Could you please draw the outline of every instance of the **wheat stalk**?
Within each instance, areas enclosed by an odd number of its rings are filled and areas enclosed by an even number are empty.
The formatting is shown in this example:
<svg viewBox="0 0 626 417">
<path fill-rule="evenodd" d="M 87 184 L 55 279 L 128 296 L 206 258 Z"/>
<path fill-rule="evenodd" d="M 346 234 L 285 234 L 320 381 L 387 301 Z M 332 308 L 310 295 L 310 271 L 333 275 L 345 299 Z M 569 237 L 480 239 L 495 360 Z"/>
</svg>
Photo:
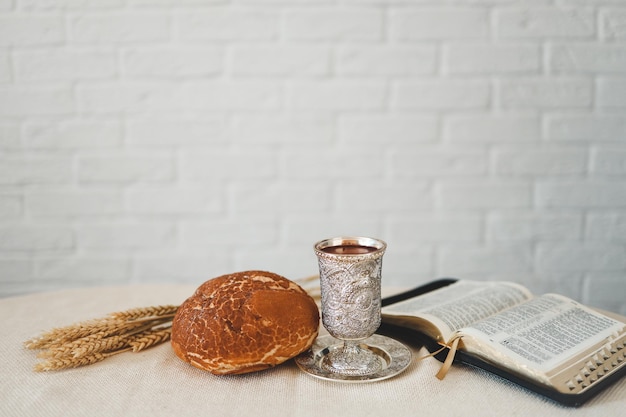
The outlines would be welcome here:
<svg viewBox="0 0 626 417">
<path fill-rule="evenodd" d="M 78 367 L 88 365 L 99 362 L 114 354 L 119 352 L 113 352 L 111 353 L 96 353 L 79 358 L 69 357 L 51 358 L 35 365 L 34 370 L 37 371 L 51 371 Z"/>
<path fill-rule="evenodd" d="M 30 349 L 46 349 L 55 347 L 55 345 L 61 345 L 67 341 L 72 341 L 98 333 L 102 332 L 106 333 L 116 329 L 126 322 L 120 320 L 100 319 L 81 322 L 68 326 L 53 329 L 44 333 L 37 337 L 25 342 L 25 346 Z"/>
<path fill-rule="evenodd" d="M 110 356 L 127 351 L 138 352 L 169 340 L 171 333 L 171 322 L 178 307 L 173 305 L 136 308 L 124 311 L 112 313 L 106 317 L 98 319 L 93 319 L 66 326 L 53 329 L 23 343 L 26 348 L 40 351 L 37 356 L 45 360 L 35 365 L 34 370 L 39 371 L 48 371 L 79 367 L 99 362 Z"/>
<path fill-rule="evenodd" d="M 106 337 L 84 338 L 88 340 L 77 341 L 72 344 L 74 345 L 70 350 L 73 358 L 79 358 L 84 357 L 90 354 L 105 352 L 111 352 L 124 347 L 128 343 L 126 339 L 128 336 L 120 335 L 116 335 L 114 336 Z"/>
<path fill-rule="evenodd" d="M 141 333 L 136 336 L 129 344 L 133 352 L 138 352 L 142 350 L 146 349 L 150 347 L 164 342 L 170 339 L 171 335 L 171 327 L 158 331 Z"/>
<path fill-rule="evenodd" d="M 122 319 L 127 320 L 151 317 L 173 316 L 176 312 L 179 306 L 175 305 L 165 305 L 163 306 L 134 308 L 126 311 L 111 313 L 111 317 L 118 319 Z"/>
</svg>

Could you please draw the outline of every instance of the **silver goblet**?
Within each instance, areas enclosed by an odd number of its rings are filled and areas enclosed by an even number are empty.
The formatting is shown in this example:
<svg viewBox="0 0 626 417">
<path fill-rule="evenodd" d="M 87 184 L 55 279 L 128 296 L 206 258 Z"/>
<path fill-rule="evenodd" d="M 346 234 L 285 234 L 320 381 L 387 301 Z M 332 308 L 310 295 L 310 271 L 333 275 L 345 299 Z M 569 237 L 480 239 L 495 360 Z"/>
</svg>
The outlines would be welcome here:
<svg viewBox="0 0 626 417">
<path fill-rule="evenodd" d="M 339 237 L 321 241 L 315 244 L 314 248 L 318 261 L 320 275 L 322 322 L 329 334 L 344 343 L 340 348 L 330 350 L 321 363 L 321 367 L 330 372 L 348 375 L 363 375 L 377 373 L 384 367 L 379 357 L 369 349 L 361 346 L 361 342 L 374 334 L 381 324 L 381 279 L 382 261 L 387 245 L 381 240 L 364 237 Z"/>
<path fill-rule="evenodd" d="M 320 379 L 351 383 L 379 381 L 397 375 L 407 369 L 411 360 L 411 352 L 409 348 L 392 338 L 375 333 L 381 324 L 381 279 L 382 261 L 387 245 L 381 240 L 364 237 L 338 237 L 317 242 L 313 247 L 317 256 L 320 275 L 322 322 L 329 334 L 318 337 L 310 349 L 296 358 L 297 365 L 305 372 Z"/>
</svg>

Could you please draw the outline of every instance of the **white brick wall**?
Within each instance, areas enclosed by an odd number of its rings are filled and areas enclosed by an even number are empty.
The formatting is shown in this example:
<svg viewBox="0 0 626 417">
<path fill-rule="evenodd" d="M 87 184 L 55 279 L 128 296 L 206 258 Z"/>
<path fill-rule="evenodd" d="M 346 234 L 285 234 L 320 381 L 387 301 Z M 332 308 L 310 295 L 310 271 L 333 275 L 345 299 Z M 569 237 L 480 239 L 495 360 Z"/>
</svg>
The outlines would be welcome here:
<svg viewBox="0 0 626 417">
<path fill-rule="evenodd" d="M 318 239 L 341 234 L 373 235 L 388 240 L 384 279 L 387 286 L 413 286 L 441 276 L 522 282 L 536 292 L 558 291 L 595 306 L 626 313 L 626 3 L 616 0 L 309 0 L 303 1 L 257 0 L 9 0 L 0 2 L 0 296 L 78 286 L 154 282 L 200 283 L 219 274 L 250 268 L 269 269 L 295 279 L 317 272 L 311 245 Z"/>
</svg>

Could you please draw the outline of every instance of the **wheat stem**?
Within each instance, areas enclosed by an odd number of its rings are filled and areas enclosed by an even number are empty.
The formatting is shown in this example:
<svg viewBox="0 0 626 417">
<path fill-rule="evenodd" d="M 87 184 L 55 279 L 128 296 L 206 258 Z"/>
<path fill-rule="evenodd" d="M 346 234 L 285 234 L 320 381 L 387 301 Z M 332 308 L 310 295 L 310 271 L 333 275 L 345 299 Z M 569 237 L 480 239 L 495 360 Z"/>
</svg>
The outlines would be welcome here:
<svg viewBox="0 0 626 417">
<path fill-rule="evenodd" d="M 97 353 L 79 358 L 66 357 L 60 358 L 51 358 L 43 362 L 36 364 L 34 368 L 35 371 L 48 371 L 72 368 L 88 365 L 99 362 L 118 352 L 113 352 L 109 354 Z"/>
<path fill-rule="evenodd" d="M 169 316 L 172 317 L 176 312 L 179 306 L 175 305 L 164 305 L 162 306 L 147 307 L 135 308 L 120 312 L 112 313 L 110 316 L 117 319 L 123 319 L 127 320 L 136 319 L 143 319 L 151 317 Z"/>
</svg>

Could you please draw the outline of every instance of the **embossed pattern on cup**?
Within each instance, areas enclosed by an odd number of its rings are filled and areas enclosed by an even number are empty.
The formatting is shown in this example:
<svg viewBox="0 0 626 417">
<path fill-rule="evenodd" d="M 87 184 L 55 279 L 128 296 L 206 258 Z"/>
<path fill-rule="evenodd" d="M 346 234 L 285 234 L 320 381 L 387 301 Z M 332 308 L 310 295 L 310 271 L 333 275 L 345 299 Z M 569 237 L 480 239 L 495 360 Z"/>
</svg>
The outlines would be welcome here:
<svg viewBox="0 0 626 417">
<path fill-rule="evenodd" d="M 322 316 L 323 325 L 333 337 L 344 340 L 357 340 L 366 338 L 375 333 L 381 322 L 381 282 L 382 260 L 386 247 L 385 242 L 376 239 L 360 237 L 339 237 L 318 242 L 315 247 L 320 273 Z M 332 250 L 339 247 L 351 247 L 366 248 L 362 251 L 353 251 L 354 253 Z"/>
</svg>

